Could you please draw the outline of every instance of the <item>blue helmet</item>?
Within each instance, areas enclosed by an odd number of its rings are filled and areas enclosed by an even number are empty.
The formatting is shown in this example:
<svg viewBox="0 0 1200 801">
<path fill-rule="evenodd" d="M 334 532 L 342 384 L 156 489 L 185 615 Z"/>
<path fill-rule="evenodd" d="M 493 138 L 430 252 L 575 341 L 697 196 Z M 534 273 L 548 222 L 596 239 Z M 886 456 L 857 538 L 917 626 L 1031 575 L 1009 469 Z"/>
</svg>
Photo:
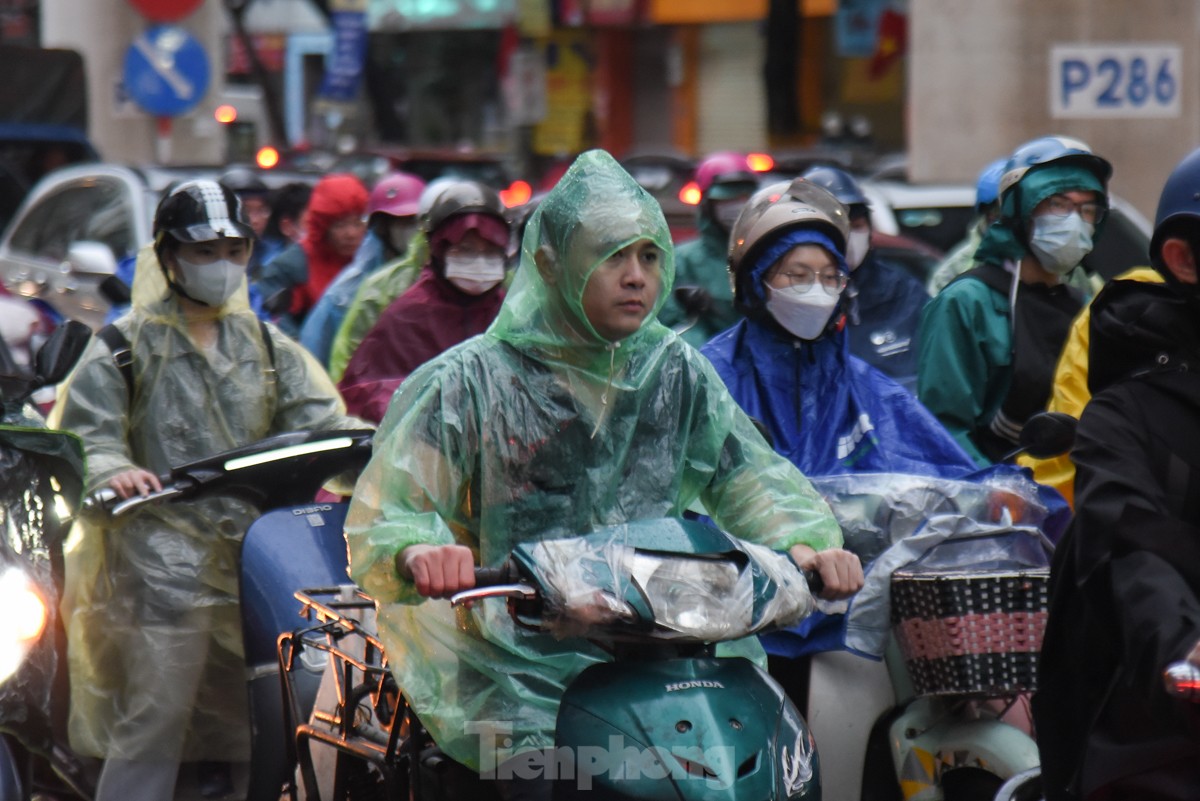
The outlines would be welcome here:
<svg viewBox="0 0 1200 801">
<path fill-rule="evenodd" d="M 1186 232 L 1179 230 L 1189 222 L 1197 235 L 1187 238 L 1200 244 L 1200 148 L 1185 157 L 1174 169 L 1166 181 L 1161 192 L 1156 214 L 1153 234 L 1150 245 L 1151 264 L 1164 276 L 1168 284 L 1178 289 L 1184 289 L 1161 260 L 1161 247 L 1164 240 L 1171 236 L 1185 236 Z M 1198 291 L 1194 285 L 1188 285 L 1187 294 L 1194 294 Z"/>
<path fill-rule="evenodd" d="M 1094 154 L 1088 145 L 1080 140 L 1061 136 L 1045 136 L 1027 142 L 1019 146 L 1008 159 L 999 182 L 999 194 L 1003 195 L 1018 183 L 1031 168 L 1052 163 L 1075 164 L 1093 173 L 1101 185 L 1106 187 L 1112 173 L 1111 163 Z"/>
<path fill-rule="evenodd" d="M 981 211 L 984 207 L 988 206 L 998 200 L 1000 180 L 1008 164 L 1008 158 L 999 158 L 988 164 L 979 174 L 976 184 L 976 208 Z"/>
<path fill-rule="evenodd" d="M 864 194 L 858 182 L 850 174 L 843 170 L 832 166 L 815 166 L 809 168 L 801 177 L 828 190 L 844 205 L 848 207 L 858 205 L 869 205 L 869 200 Z"/>
</svg>

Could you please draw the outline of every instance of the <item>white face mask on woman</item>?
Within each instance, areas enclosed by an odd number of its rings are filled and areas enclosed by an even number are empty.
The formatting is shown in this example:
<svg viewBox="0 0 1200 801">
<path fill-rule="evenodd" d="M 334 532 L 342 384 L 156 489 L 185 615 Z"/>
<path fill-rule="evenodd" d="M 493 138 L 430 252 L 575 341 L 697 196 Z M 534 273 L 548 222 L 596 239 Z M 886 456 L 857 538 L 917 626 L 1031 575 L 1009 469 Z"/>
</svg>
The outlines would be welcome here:
<svg viewBox="0 0 1200 801">
<path fill-rule="evenodd" d="M 852 230 L 848 237 L 845 257 L 848 267 L 852 271 L 858 268 L 864 260 L 870 248 L 870 230 Z"/>
<path fill-rule="evenodd" d="M 1075 268 L 1093 248 L 1094 225 L 1083 220 L 1079 213 L 1072 213 L 1064 217 L 1051 214 L 1034 217 L 1029 247 L 1043 268 L 1056 275 L 1065 275 Z"/>
<path fill-rule="evenodd" d="M 199 265 L 176 256 L 178 268 L 175 280 L 190 299 L 214 307 L 222 306 L 237 290 L 245 277 L 246 266 L 230 260 L 219 260 Z"/>
<path fill-rule="evenodd" d="M 467 257 L 447 255 L 445 262 L 445 276 L 450 283 L 466 294 L 475 295 L 482 295 L 496 286 L 503 280 L 505 272 L 505 258 L 501 255 L 480 255 Z"/>
<path fill-rule="evenodd" d="M 768 294 L 766 304 L 767 310 L 780 325 L 795 336 L 803 340 L 815 340 L 822 335 L 838 303 L 841 293 L 832 294 L 816 280 L 807 288 L 788 287 L 784 288 L 766 287 Z"/>
</svg>

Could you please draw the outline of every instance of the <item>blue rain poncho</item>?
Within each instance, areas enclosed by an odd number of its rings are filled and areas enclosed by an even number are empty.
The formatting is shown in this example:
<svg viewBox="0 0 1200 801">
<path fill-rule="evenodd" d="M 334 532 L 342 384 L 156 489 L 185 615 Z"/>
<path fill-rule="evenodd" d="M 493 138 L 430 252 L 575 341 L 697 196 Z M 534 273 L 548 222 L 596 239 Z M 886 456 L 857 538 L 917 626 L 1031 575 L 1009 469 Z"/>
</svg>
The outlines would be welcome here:
<svg viewBox="0 0 1200 801">
<path fill-rule="evenodd" d="M 960 477 L 975 467 L 973 462 L 941 424 L 904 388 L 872 366 L 849 353 L 845 330 L 831 330 L 816 341 L 800 341 L 765 316 L 745 319 L 704 346 L 700 352 L 709 359 L 741 408 L 765 427 L 775 449 L 810 477 L 859 473 L 894 473 L 944 477 Z M 791 629 L 766 635 L 763 639 L 769 653 L 792 656 L 844 647 L 844 617 L 815 614 Z M 819 243 L 818 235 L 793 233 L 791 238 L 766 249 L 752 269 L 760 292 L 771 266 L 803 238 Z M 843 264 L 827 239 L 823 246 Z"/>
<path fill-rule="evenodd" d="M 397 391 L 375 441 L 374 455 L 355 490 L 346 526 L 352 578 L 377 599 L 379 632 L 398 683 L 437 743 L 453 758 L 478 770 L 481 726 L 502 727 L 517 750 L 550 746 L 559 702 L 567 684 L 588 665 L 610 658 L 604 650 L 582 639 L 559 639 L 515 628 L 502 604 L 491 601 L 454 611 L 446 601 L 424 601 L 397 571 L 396 556 L 409 544 L 466 544 L 484 565 L 499 565 L 516 543 L 570 536 L 633 520 L 679 516 L 697 500 L 729 533 L 782 550 L 803 542 L 819 550 L 840 545 L 841 533 L 828 508 L 794 466 L 774 453 L 729 395 L 706 359 L 654 319 L 672 282 L 674 270 L 670 236 L 659 205 L 605 152 L 592 151 L 581 155 L 535 212 L 524 235 L 521 266 L 497 319 L 485 334 L 466 341 L 415 371 Z M 619 249 L 648 238 L 661 249 L 662 288 L 640 330 L 618 343 L 601 338 L 583 312 L 582 295 L 593 270 Z M 543 270 L 534 262 L 540 248 Z"/>
<path fill-rule="evenodd" d="M 77 753 L 95 757 L 147 761 L 248 760 L 250 739 L 238 582 L 242 535 L 259 513 L 250 504 L 231 498 L 208 499 L 148 506 L 117 520 L 85 515 L 76 523 L 65 553 L 66 571 L 62 610 L 66 625 L 71 686 L 70 743 Z M 85 445 L 88 493 L 107 485 L 116 474 L 139 467 L 161 475 L 176 466 L 286 431 L 364 427 L 348 416 L 327 375 L 304 349 L 268 324 L 275 359 L 268 354 L 259 321 L 249 307 L 246 283 L 223 306 L 210 310 L 217 332 L 211 347 L 199 347 L 190 336 L 181 305 L 169 291 L 153 249 L 147 245 L 138 255 L 131 310 L 114 324 L 131 344 L 135 388 L 132 397 L 106 343 L 94 338 L 60 394 L 49 425 L 76 433 Z"/>
<path fill-rule="evenodd" d="M 743 410 L 766 426 L 776 450 L 793 462 L 805 475 L 822 476 L 858 472 L 881 472 L 954 477 L 974 469 L 973 462 L 938 421 L 906 389 L 848 352 L 844 330 L 811 342 L 801 342 L 780 329 L 748 318 L 712 340 L 702 350 Z"/>
</svg>

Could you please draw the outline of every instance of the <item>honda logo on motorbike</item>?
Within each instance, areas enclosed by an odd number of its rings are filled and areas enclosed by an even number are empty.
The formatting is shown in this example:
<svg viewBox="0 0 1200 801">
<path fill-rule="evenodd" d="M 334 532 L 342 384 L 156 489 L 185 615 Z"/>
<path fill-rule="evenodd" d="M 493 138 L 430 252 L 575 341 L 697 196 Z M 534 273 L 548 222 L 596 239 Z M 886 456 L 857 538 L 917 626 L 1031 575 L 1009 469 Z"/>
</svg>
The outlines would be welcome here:
<svg viewBox="0 0 1200 801">
<path fill-rule="evenodd" d="M 665 686 L 666 692 L 672 692 L 680 690 L 695 689 L 701 688 L 710 689 L 724 689 L 724 685 L 718 681 L 706 680 L 694 680 L 669 684 Z"/>
</svg>

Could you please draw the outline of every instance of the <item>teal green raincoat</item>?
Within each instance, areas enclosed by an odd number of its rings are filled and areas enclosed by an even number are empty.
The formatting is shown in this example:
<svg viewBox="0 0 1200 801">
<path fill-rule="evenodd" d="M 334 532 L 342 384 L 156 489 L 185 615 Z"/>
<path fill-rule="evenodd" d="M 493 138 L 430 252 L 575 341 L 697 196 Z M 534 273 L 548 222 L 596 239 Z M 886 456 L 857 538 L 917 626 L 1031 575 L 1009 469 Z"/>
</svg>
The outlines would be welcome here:
<svg viewBox="0 0 1200 801">
<path fill-rule="evenodd" d="M 841 533 L 828 508 L 796 468 L 773 452 L 725 389 L 706 359 L 654 319 L 675 274 L 669 235 L 660 207 L 606 152 L 592 151 L 581 155 L 539 207 L 528 225 L 516 279 L 495 322 L 486 333 L 457 346 L 413 373 L 396 393 L 376 439 L 374 456 L 357 485 L 346 525 L 352 577 L 379 602 L 379 629 L 398 683 L 439 745 L 453 758 L 478 770 L 481 745 L 511 737 L 513 751 L 550 746 L 558 705 L 566 685 L 588 665 L 609 659 L 603 650 L 581 639 L 561 639 L 515 628 L 503 603 L 485 602 L 454 611 L 446 600 L 423 601 L 397 571 L 395 556 L 415 543 L 467 545 L 484 565 L 499 565 L 519 542 L 566 537 L 633 520 L 679 515 L 699 500 L 717 523 L 737 536 L 781 550 L 803 542 L 819 550 L 841 545 Z M 615 251 L 646 238 L 661 248 L 662 290 L 639 331 L 618 343 L 604 340 L 589 323 L 582 306 L 583 291 L 593 270 Z M 545 277 L 534 263 L 539 248 L 545 255 Z"/>
</svg>

